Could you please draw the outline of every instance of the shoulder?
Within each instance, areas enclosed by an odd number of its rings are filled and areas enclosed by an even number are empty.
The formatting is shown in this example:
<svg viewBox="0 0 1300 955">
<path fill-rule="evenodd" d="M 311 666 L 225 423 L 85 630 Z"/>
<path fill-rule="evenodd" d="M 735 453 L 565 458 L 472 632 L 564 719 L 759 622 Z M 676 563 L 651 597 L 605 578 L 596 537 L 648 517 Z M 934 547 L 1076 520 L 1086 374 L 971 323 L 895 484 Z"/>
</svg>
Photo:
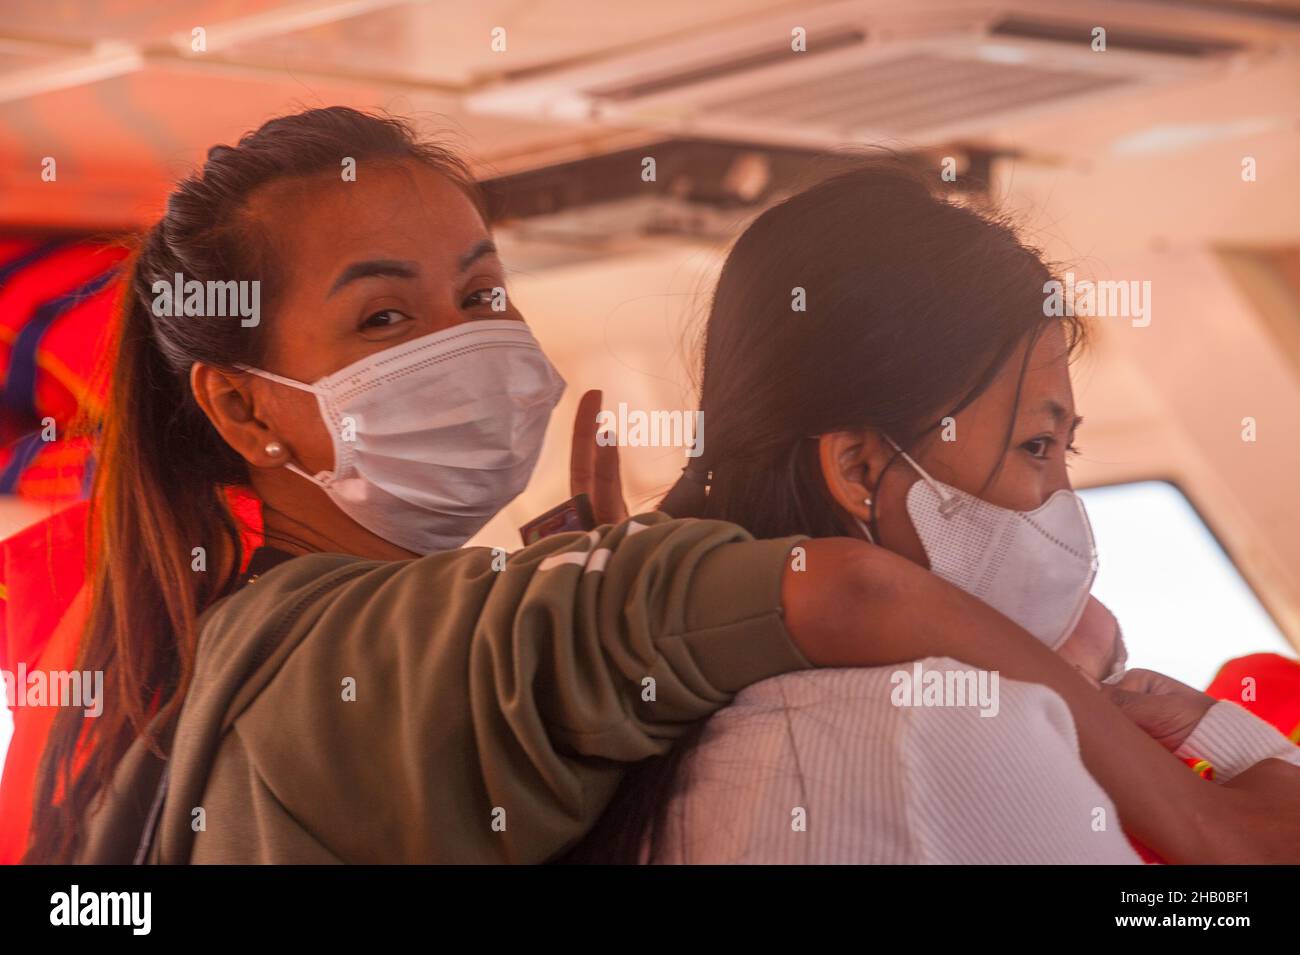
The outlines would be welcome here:
<svg viewBox="0 0 1300 955">
<path fill-rule="evenodd" d="M 988 729 L 1022 723 L 1046 724 L 1050 731 L 1073 737 L 1074 729 L 1069 709 L 1057 693 L 1041 685 L 1003 678 L 997 671 L 987 671 L 949 657 L 934 657 L 887 666 L 864 668 L 824 668 L 783 675 L 754 684 L 737 694 L 731 707 L 713 718 L 736 722 L 770 710 L 796 707 L 832 716 L 839 711 L 861 712 L 864 708 L 895 711 L 899 719 L 914 723 L 934 720 L 963 721 L 973 717 L 990 718 L 1005 715 L 1007 719 L 986 724 Z"/>
<path fill-rule="evenodd" d="M 697 861 L 878 862 L 1113 861 L 1124 853 L 1113 841 L 1119 824 L 1109 800 L 1080 762 L 1072 717 L 1061 696 L 1044 687 L 1007 679 L 949 658 L 929 658 L 896 666 L 799 672 L 763 681 L 738 694 L 733 705 L 714 715 L 684 772 L 678 799 L 689 828 L 681 834 Z M 1108 841 L 1093 838 L 1092 822 L 1099 818 L 1114 831 Z M 1055 832 L 1063 819 L 1071 831 Z M 1042 809 L 1047 802 L 1056 808 L 1045 816 Z"/>
<path fill-rule="evenodd" d="M 735 732 L 755 726 L 772 725 L 774 715 L 793 728 L 788 739 L 806 765 L 809 754 L 835 760 L 834 747 L 824 744 L 840 730 L 876 736 L 879 754 L 894 753 L 914 767 L 947 760 L 957 752 L 979 756 L 1012 752 L 1078 752 L 1077 737 L 1072 715 L 1061 696 L 1045 686 L 1003 678 L 1000 673 L 977 668 L 951 658 L 940 657 L 875 668 L 809 670 L 786 674 L 758 683 L 737 694 L 733 705 L 713 716 L 709 730 L 714 734 Z"/>
<path fill-rule="evenodd" d="M 1129 863 L 1138 861 L 1122 832 L 1116 808 L 1081 760 L 1073 717 L 1061 695 L 1044 686 L 1008 679 L 949 660 L 935 660 L 892 687 L 906 728 L 898 755 L 903 774 L 909 831 L 923 861 L 962 864 L 1000 864 Z"/>
</svg>

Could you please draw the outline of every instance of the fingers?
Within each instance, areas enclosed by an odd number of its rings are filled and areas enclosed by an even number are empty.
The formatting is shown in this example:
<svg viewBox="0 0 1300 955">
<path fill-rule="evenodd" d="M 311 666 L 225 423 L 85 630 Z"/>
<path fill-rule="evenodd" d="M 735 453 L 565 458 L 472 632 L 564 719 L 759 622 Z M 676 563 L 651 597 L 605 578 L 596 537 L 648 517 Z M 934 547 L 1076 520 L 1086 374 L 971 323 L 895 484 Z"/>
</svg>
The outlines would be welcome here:
<svg viewBox="0 0 1300 955">
<path fill-rule="evenodd" d="M 1161 673 L 1141 668 L 1128 669 L 1121 678 L 1113 685 L 1118 688 L 1128 690 L 1134 693 L 1151 693 L 1168 692 L 1182 685 Z"/>
<path fill-rule="evenodd" d="M 603 397 L 602 391 L 593 389 L 582 394 L 575 416 L 571 445 L 571 495 L 586 493 L 590 498 L 594 517 L 598 524 L 616 523 L 626 518 L 628 514 L 622 491 L 620 458 L 617 442 L 598 440 L 597 422 Z"/>
<path fill-rule="evenodd" d="M 1101 685 L 1100 689 L 1103 695 L 1121 710 L 1128 710 L 1140 701 L 1146 699 L 1146 694 L 1126 690 L 1114 685 Z"/>
<path fill-rule="evenodd" d="M 601 450 L 596 443 L 596 423 L 603 396 L 602 391 L 593 389 L 584 393 L 579 402 L 574 421 L 574 427 L 571 442 L 571 494 L 587 493 L 595 499 L 594 488 L 597 469 L 597 453 Z"/>
<path fill-rule="evenodd" d="M 1185 702 L 1169 695 L 1154 695 L 1128 691 L 1111 687 L 1103 687 L 1102 692 L 1128 718 L 1168 750 L 1175 751 L 1192 730 L 1199 719 L 1199 713 L 1187 706 Z"/>
<path fill-rule="evenodd" d="M 1126 670 L 1124 675 L 1115 685 L 1135 692 L 1161 694 L 1174 694 L 1194 696 L 1202 696 L 1201 692 L 1163 673 L 1141 668 Z"/>
<path fill-rule="evenodd" d="M 620 454 L 617 443 L 613 442 L 603 445 L 595 441 L 595 478 L 593 490 L 593 507 L 599 523 L 615 523 L 626 518 L 628 514 L 622 491 Z"/>
<path fill-rule="evenodd" d="M 1190 734 L 1214 702 L 1209 696 L 1186 687 L 1179 682 L 1153 671 L 1132 671 L 1116 684 L 1102 686 L 1101 692 L 1130 719 L 1169 750 L 1175 751 Z"/>
</svg>

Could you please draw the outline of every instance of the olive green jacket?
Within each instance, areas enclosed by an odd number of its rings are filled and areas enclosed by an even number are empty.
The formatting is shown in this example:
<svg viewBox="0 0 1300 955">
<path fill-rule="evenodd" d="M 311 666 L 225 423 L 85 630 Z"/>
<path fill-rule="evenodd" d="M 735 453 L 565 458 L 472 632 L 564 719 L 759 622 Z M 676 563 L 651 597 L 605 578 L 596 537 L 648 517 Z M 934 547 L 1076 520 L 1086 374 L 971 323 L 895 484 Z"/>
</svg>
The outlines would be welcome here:
<svg viewBox="0 0 1300 955">
<path fill-rule="evenodd" d="M 680 734 L 752 682 L 809 665 L 784 630 L 779 586 L 794 538 L 756 541 L 734 525 L 651 514 L 593 531 L 554 536 L 512 554 L 471 547 L 393 563 L 322 553 L 287 560 L 216 604 L 203 617 L 196 669 L 179 721 L 162 736 L 171 743 L 165 764 L 140 741 L 124 759 L 79 842 L 80 861 L 188 863 L 415 863 L 542 862 L 571 846 L 590 829 L 614 793 L 626 764 L 666 751 Z"/>
</svg>

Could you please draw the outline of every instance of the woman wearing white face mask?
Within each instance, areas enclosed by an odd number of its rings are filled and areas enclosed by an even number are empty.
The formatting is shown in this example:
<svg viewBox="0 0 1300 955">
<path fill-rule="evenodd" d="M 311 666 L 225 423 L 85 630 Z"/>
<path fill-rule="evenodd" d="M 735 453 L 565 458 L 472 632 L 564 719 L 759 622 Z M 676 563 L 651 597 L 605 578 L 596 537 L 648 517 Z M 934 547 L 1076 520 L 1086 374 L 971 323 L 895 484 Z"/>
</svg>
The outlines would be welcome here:
<svg viewBox="0 0 1300 955">
<path fill-rule="evenodd" d="M 1009 617 L 1096 681 L 1123 677 L 1124 646 L 1112 617 L 1088 595 L 1098 566 L 1091 528 L 1066 470 L 1078 426 L 1067 363 L 1081 330 L 1077 323 L 1043 317 L 1044 264 L 1005 225 L 935 197 L 914 174 L 880 163 L 833 178 L 763 213 L 737 242 L 722 271 L 706 330 L 701 405 L 709 424 L 710 446 L 662 503 L 668 513 L 733 521 L 762 537 L 857 535 L 922 566 Z M 1140 861 L 1123 832 L 1135 826 L 1120 788 L 1079 757 L 1089 727 L 1043 686 L 984 672 L 959 653 L 928 656 L 912 664 L 783 675 L 748 688 L 667 757 L 634 770 L 600 826 L 572 856 L 575 861 L 1068 863 Z M 1208 714 L 1205 695 L 1165 683 L 1173 703 L 1159 734 L 1166 747 L 1225 767 L 1217 781 L 1242 786 L 1255 765 L 1281 806 L 1297 806 L 1300 774 L 1300 754 L 1277 730 L 1225 702 Z M 806 289 L 808 312 L 790 312 L 789 288 Z M 1260 845 L 1253 861 L 1289 859 Z M 1154 752 L 1150 765 L 1175 766 L 1168 753 Z"/>
<path fill-rule="evenodd" d="M 181 184 L 133 261 L 95 484 L 95 564 L 90 613 L 77 668 L 105 671 L 105 713 L 94 721 L 66 709 L 55 720 L 35 801 L 31 861 L 544 861 L 574 843 L 594 822 L 627 764 L 657 753 L 751 682 L 810 666 L 864 666 L 947 652 L 1052 686 L 1087 722 L 1098 776 L 1130 790 L 1114 796 L 1162 852 L 1186 859 L 1230 859 L 1279 834 L 1242 817 L 1224 824 L 1232 839 L 1185 829 L 1217 801 L 1188 790 L 1185 813 L 1163 811 L 1146 794 L 1181 791 L 1185 777 L 1156 768 L 1133 775 L 1123 765 L 1154 746 L 1033 638 L 973 598 L 887 550 L 849 539 L 799 542 L 795 537 L 757 541 L 733 524 L 645 515 L 585 534 L 558 535 L 511 555 L 458 547 L 524 487 L 562 383 L 513 308 L 495 309 L 505 280 L 472 184 L 453 157 L 415 141 L 403 125 L 335 107 L 273 121 L 235 146 L 213 148 L 202 174 Z M 201 290 L 206 283 L 259 282 L 260 321 L 203 314 Z M 248 486 L 261 505 L 265 543 L 246 565 L 225 493 Z M 357 160 L 356 181 L 340 181 L 340 156 Z"/>
</svg>

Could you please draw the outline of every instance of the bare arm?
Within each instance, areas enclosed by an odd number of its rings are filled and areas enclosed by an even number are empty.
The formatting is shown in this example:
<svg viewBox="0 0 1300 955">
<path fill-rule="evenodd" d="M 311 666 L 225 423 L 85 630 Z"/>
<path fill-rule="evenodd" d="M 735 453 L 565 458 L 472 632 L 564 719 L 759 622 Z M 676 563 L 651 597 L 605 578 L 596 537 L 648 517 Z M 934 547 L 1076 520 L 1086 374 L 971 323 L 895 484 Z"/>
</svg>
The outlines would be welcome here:
<svg viewBox="0 0 1300 955">
<path fill-rule="evenodd" d="M 948 656 L 1020 680 L 1042 684 L 1057 692 L 1070 708 L 1076 724 L 1083 762 L 1117 805 L 1127 829 L 1171 862 L 1300 861 L 1300 821 L 1296 807 L 1300 776 L 1272 769 L 1244 774 L 1236 787 L 1215 787 L 1198 778 L 1087 683 L 1068 663 L 992 608 L 894 553 L 851 539 L 806 540 L 806 570 L 787 569 L 782 585 L 782 602 L 789 632 L 806 657 L 818 666 L 881 666 L 929 656 Z"/>
</svg>

